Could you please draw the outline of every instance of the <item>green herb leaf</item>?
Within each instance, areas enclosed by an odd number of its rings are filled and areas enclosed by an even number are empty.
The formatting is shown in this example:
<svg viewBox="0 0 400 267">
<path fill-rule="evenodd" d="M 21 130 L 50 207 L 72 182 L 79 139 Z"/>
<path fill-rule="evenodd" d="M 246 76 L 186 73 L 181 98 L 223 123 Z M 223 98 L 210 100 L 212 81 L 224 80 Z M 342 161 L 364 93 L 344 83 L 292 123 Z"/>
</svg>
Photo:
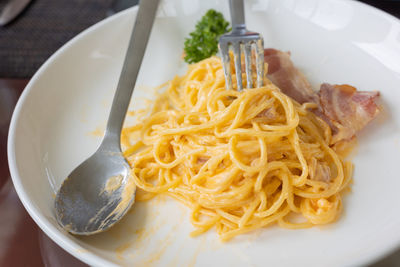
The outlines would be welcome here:
<svg viewBox="0 0 400 267">
<path fill-rule="evenodd" d="M 218 41 L 220 36 L 226 32 L 230 31 L 229 24 L 223 17 L 222 13 L 216 11 L 210 8 L 207 12 L 197 24 L 194 31 L 190 33 L 190 37 L 185 39 L 184 47 L 185 55 L 184 60 L 188 63 L 195 63 L 216 54 L 218 50 Z"/>
</svg>

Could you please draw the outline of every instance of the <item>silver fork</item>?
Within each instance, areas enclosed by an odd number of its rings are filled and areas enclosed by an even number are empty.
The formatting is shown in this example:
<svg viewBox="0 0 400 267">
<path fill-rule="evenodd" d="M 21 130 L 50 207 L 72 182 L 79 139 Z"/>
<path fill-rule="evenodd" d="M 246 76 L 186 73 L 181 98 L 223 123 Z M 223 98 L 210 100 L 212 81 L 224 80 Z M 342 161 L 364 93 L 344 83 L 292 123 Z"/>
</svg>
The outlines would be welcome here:
<svg viewBox="0 0 400 267">
<path fill-rule="evenodd" d="M 230 33 L 222 35 L 219 40 L 219 46 L 222 57 L 224 73 L 226 81 L 226 85 L 228 89 L 232 89 L 232 77 L 230 65 L 230 55 L 229 53 L 231 45 L 233 51 L 236 77 L 237 81 L 237 88 L 239 91 L 243 90 L 242 74 L 241 55 L 242 51 L 244 51 L 245 61 L 245 68 L 247 80 L 247 88 L 253 88 L 252 69 L 251 58 L 252 60 L 252 49 L 255 48 L 257 81 L 257 87 L 263 86 L 264 66 L 264 61 L 263 38 L 259 33 L 248 31 L 245 26 L 244 7 L 244 0 L 229 0 L 232 26 L 232 30 Z"/>
</svg>

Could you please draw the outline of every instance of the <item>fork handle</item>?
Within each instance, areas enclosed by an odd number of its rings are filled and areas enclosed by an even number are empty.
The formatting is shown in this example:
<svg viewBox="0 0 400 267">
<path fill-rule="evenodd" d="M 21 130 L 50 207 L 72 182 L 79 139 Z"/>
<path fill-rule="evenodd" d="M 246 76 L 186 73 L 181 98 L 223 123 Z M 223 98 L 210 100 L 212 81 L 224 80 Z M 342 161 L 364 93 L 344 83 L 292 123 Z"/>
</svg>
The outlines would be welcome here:
<svg viewBox="0 0 400 267">
<path fill-rule="evenodd" d="M 245 24 L 244 7 L 244 1 L 242 0 L 230 0 L 229 5 L 230 3 L 230 11 L 232 26 L 232 32 L 242 32 L 246 30 Z"/>
</svg>

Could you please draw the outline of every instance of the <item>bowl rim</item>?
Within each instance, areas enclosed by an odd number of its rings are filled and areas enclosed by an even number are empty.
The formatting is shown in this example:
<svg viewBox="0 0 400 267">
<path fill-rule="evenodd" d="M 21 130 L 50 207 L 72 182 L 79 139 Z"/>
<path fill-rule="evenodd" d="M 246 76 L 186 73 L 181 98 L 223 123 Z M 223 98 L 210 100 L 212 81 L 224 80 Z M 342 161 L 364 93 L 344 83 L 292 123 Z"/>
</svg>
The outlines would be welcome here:
<svg viewBox="0 0 400 267">
<path fill-rule="evenodd" d="M 16 128 L 20 117 L 20 113 L 32 90 L 33 86 L 40 78 L 46 70 L 48 66 L 57 60 L 58 56 L 65 52 L 76 42 L 91 32 L 95 31 L 107 24 L 131 13 L 135 16 L 138 9 L 138 4 L 123 11 L 117 13 L 98 22 L 81 32 L 63 45 L 44 62 L 32 77 L 24 89 L 18 100 L 13 112 L 9 128 L 7 142 L 7 156 L 11 179 L 18 196 L 27 212 L 44 233 L 59 246 L 73 256 L 83 262 L 92 266 L 118 266 L 116 264 L 88 251 L 77 243 L 67 239 L 61 234 L 60 230 L 51 224 L 47 219 L 40 215 L 40 210 L 31 201 L 26 191 L 19 173 L 15 152 L 15 139 Z M 400 247 L 400 232 L 395 239 L 371 253 L 363 257 L 359 257 L 344 265 L 356 266 L 368 264 L 372 264 L 387 256 Z M 355 0 L 333 0 L 340 2 L 351 2 L 352 5 L 368 9 L 375 15 L 383 16 L 391 21 L 400 25 L 400 19 L 382 10 L 363 2 Z"/>
</svg>

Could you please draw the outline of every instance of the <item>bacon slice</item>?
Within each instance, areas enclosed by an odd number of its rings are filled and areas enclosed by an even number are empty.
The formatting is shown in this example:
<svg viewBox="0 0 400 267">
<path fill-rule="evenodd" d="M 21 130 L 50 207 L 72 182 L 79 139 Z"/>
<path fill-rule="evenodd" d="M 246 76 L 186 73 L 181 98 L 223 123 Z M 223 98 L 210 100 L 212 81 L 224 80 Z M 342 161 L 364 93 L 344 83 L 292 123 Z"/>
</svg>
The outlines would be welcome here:
<svg viewBox="0 0 400 267">
<path fill-rule="evenodd" d="M 315 157 L 311 158 L 311 162 L 309 163 L 310 171 L 309 173 L 311 181 L 312 180 L 321 181 L 325 182 L 329 182 L 331 179 L 331 171 L 329 166 L 325 163 L 319 162 Z"/>
<path fill-rule="evenodd" d="M 276 85 L 280 88 L 282 92 L 289 96 L 301 104 L 307 102 L 313 102 L 318 104 L 318 109 L 314 110 L 315 114 L 320 117 L 329 124 L 333 132 L 332 145 L 340 141 L 350 140 L 355 134 L 366 126 L 379 112 L 379 108 L 376 102 L 379 97 L 379 92 L 362 92 L 349 85 L 331 85 L 326 83 L 322 84 L 319 92 L 313 91 L 310 84 L 305 77 L 294 65 L 290 58 L 290 54 L 274 49 L 264 49 L 264 60 L 268 65 L 268 70 L 267 77 Z"/>
<path fill-rule="evenodd" d="M 280 51 L 275 49 L 270 48 L 264 50 L 264 60 L 268 65 L 268 72 L 267 77 L 276 85 L 280 88 L 282 92 L 294 99 L 301 104 L 305 102 L 315 102 L 315 93 L 312 88 L 310 84 L 306 78 L 294 65 L 290 58 L 290 54 L 285 52 Z"/>
<path fill-rule="evenodd" d="M 368 92 L 360 92 L 350 85 L 334 85 L 323 83 L 318 93 L 319 99 L 319 111 L 325 115 L 322 117 L 331 127 L 334 133 L 332 143 L 335 143 L 342 140 L 349 140 L 359 131 L 365 127 L 379 112 L 379 108 L 376 102 L 379 96 L 379 92 L 374 91 Z"/>
</svg>

